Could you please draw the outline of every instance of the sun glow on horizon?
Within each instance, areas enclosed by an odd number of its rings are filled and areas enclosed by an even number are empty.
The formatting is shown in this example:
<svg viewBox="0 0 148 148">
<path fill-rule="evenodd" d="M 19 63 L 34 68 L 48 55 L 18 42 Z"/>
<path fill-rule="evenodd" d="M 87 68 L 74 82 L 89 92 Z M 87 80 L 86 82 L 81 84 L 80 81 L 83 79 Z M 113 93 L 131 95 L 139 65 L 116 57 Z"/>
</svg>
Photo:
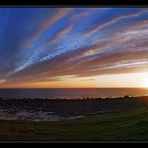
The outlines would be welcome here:
<svg viewBox="0 0 148 148">
<path fill-rule="evenodd" d="M 143 87 L 146 88 L 148 88 L 148 78 L 146 78 L 143 83 Z"/>
<path fill-rule="evenodd" d="M 66 76 L 62 77 L 54 78 L 52 80 L 41 82 L 43 81 L 35 82 L 31 82 L 16 84 L 9 85 L 5 84 L 4 83 L 0 85 L 0 89 L 1 87 L 4 88 L 148 88 L 148 73 L 146 72 L 139 72 L 137 73 L 118 74 L 110 75 L 95 76 L 87 77 L 76 77 Z"/>
<path fill-rule="evenodd" d="M 140 77 L 138 79 L 139 83 L 140 81 L 140 86 L 143 88 L 148 88 L 148 73 L 146 72 L 144 73 L 140 73 Z"/>
</svg>

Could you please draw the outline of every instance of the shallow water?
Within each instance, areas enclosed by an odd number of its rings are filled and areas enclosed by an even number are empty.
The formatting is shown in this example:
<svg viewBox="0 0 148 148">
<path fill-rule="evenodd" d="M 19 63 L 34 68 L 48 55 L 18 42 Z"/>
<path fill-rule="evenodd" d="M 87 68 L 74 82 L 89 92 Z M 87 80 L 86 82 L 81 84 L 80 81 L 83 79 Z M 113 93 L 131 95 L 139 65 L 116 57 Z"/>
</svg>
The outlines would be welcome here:
<svg viewBox="0 0 148 148">
<path fill-rule="evenodd" d="M 56 121 L 69 120 L 78 119 L 84 117 L 81 115 L 77 116 L 65 117 L 57 115 L 52 112 L 44 112 L 40 111 L 36 112 L 22 111 L 16 111 L 12 109 L 0 109 L 0 120 L 21 120 L 36 121 Z"/>
</svg>

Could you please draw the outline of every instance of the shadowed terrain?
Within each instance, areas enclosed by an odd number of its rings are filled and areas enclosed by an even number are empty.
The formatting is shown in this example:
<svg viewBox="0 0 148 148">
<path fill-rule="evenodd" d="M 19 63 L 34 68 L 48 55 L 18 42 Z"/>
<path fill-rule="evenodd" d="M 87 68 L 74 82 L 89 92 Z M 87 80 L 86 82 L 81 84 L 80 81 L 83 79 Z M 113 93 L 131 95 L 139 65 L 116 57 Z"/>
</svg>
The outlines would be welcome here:
<svg viewBox="0 0 148 148">
<path fill-rule="evenodd" d="M 85 112 L 85 105 L 87 106 L 87 110 L 86 115 L 87 114 L 84 118 L 72 120 L 54 121 L 42 121 L 36 122 L 24 120 L 13 120 L 9 121 L 3 120 L 0 121 L 0 140 L 54 140 L 85 140 L 98 140 L 96 141 L 103 140 L 148 140 L 148 118 L 147 97 L 141 97 L 133 98 L 125 97 L 123 98 L 102 100 L 100 99 L 93 100 L 89 99 L 81 100 L 63 100 L 63 104 L 60 102 L 61 106 L 73 104 L 72 107 L 75 104 L 76 109 L 78 109 L 78 106 L 81 106 L 79 113 Z M 101 102 L 100 106 L 104 105 L 104 111 L 113 111 L 109 113 L 105 112 L 99 113 L 100 109 L 103 109 L 96 105 L 92 110 L 90 109 L 93 105 L 93 101 L 95 105 L 97 102 Z M 64 110 L 70 115 L 75 109 Z M 57 103 L 62 101 L 60 100 L 53 100 Z M 59 115 L 65 115 L 64 111 Z M 18 100 L 18 107 L 20 102 Z M 11 100 L 7 100 L 7 104 L 8 102 Z M 52 103 L 51 99 L 49 102 Z M 35 101 L 40 101 L 39 99 Z M 91 106 L 89 109 L 89 104 Z M 26 100 L 21 100 L 24 101 Z M 44 100 L 47 101 L 49 100 Z"/>
<path fill-rule="evenodd" d="M 9 110 L 9 113 L 14 114 L 20 111 L 40 112 L 45 112 L 54 113 L 60 116 L 67 116 L 65 117 L 74 116 L 85 115 L 90 114 L 113 113 L 135 109 L 137 109 L 145 106 L 146 100 L 148 97 L 135 97 L 123 96 L 125 97 L 115 98 L 92 98 L 74 99 L 47 99 L 49 98 L 41 99 L 37 98 L 33 99 L 2 99 L 1 97 L 0 104 L 0 109 L 5 109 Z"/>
</svg>

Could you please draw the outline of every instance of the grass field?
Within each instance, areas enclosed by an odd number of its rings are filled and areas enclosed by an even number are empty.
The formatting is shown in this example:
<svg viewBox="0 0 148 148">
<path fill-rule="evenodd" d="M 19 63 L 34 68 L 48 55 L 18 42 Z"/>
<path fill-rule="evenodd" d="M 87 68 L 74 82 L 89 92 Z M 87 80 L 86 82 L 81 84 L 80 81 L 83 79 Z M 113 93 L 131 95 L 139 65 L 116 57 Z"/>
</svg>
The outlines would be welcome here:
<svg viewBox="0 0 148 148">
<path fill-rule="evenodd" d="M 10 140 L 28 140 L 43 141 L 41 140 L 54 141 L 56 140 L 61 141 L 70 141 L 72 140 L 77 141 L 82 140 L 86 141 L 92 140 L 94 141 L 105 140 L 148 140 L 148 108 L 141 108 L 141 109 L 125 112 L 112 114 L 98 115 L 94 115 L 86 117 L 87 118 L 66 121 L 62 121 L 42 122 L 19 121 L 0 121 L 0 139 L 1 141 Z"/>
</svg>

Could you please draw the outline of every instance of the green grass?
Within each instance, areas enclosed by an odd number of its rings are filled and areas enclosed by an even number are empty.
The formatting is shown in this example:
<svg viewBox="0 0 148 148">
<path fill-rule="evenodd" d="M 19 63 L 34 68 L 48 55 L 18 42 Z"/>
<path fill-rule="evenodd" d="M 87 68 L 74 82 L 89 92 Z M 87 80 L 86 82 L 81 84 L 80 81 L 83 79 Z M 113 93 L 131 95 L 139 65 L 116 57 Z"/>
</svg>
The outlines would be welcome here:
<svg viewBox="0 0 148 148">
<path fill-rule="evenodd" d="M 32 140 L 46 140 L 51 141 L 57 140 L 64 141 L 75 140 L 79 141 L 80 140 L 88 140 L 86 141 L 93 140 L 144 140 L 148 140 L 148 109 L 137 109 L 139 110 L 126 112 L 112 114 L 100 115 L 94 115 L 81 119 L 65 121 L 61 121 L 55 122 L 56 121 L 48 122 L 41 122 L 19 121 L 0 121 L 0 140 Z"/>
</svg>

